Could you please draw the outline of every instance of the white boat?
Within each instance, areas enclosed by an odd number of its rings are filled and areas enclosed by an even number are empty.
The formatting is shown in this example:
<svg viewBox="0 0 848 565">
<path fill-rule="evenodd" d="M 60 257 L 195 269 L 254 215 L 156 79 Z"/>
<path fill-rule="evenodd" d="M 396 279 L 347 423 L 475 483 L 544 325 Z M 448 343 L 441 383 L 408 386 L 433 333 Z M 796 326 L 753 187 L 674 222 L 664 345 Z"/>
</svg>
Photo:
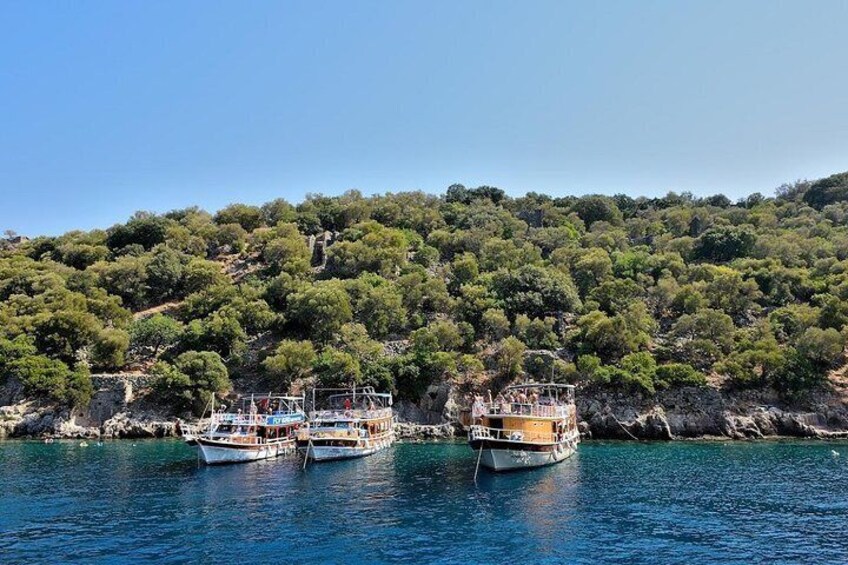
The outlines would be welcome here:
<svg viewBox="0 0 848 565">
<path fill-rule="evenodd" d="M 207 428 L 200 432 L 192 430 L 184 437 L 188 443 L 196 445 L 204 462 L 208 464 L 238 463 L 271 458 L 293 452 L 295 448 L 295 436 L 298 429 L 305 421 L 305 414 L 303 410 L 304 397 L 269 395 L 242 397 L 242 407 L 235 412 L 213 411 Z"/>
<path fill-rule="evenodd" d="M 478 455 L 478 464 L 495 471 L 501 471 L 537 467 L 557 463 L 571 456 L 575 451 L 580 438 L 577 427 L 576 408 L 574 401 L 574 387 L 571 385 L 528 383 L 507 388 L 498 398 L 487 403 L 478 398 L 472 409 L 473 424 L 469 427 L 469 445 Z"/>
<path fill-rule="evenodd" d="M 307 460 L 324 461 L 364 457 L 390 447 L 394 441 L 394 422 L 392 408 L 392 396 L 388 393 L 376 393 L 372 387 L 366 387 L 359 389 L 314 389 L 312 395 L 312 407 L 307 424 L 298 431 L 297 438 L 297 449 Z"/>
</svg>

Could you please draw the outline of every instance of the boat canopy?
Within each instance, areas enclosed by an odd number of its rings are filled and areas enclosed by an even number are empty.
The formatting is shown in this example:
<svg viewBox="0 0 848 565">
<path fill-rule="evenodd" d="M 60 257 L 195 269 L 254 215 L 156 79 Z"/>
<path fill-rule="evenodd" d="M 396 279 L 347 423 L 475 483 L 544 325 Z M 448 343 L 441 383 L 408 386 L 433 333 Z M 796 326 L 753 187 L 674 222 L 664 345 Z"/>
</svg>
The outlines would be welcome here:
<svg viewBox="0 0 848 565">
<path fill-rule="evenodd" d="M 239 395 L 237 401 L 226 411 L 233 414 L 264 414 L 276 416 L 289 416 L 304 415 L 305 395 L 298 396 L 268 393 L 247 393 Z"/>
<path fill-rule="evenodd" d="M 503 392 L 512 391 L 520 391 L 526 394 L 531 391 L 535 391 L 542 396 L 546 396 L 558 401 L 564 400 L 573 402 L 575 389 L 575 385 L 555 383 L 551 382 L 547 383 L 527 382 L 506 387 Z"/>
<path fill-rule="evenodd" d="M 374 387 L 367 387 L 337 388 L 316 388 L 312 390 L 312 401 L 311 410 L 328 409 L 354 409 L 358 408 L 367 409 L 378 409 L 392 407 L 392 394 L 375 392 Z"/>
</svg>

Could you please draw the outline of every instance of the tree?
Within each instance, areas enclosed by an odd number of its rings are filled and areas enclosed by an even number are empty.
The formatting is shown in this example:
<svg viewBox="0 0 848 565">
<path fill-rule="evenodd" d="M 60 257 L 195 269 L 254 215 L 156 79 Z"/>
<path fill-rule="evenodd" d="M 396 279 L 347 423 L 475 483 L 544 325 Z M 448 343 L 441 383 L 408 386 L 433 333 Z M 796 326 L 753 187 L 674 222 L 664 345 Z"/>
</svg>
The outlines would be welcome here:
<svg viewBox="0 0 848 565">
<path fill-rule="evenodd" d="M 777 390 L 791 399 L 796 399 L 804 396 L 816 388 L 820 387 L 825 381 L 826 373 L 816 368 L 810 360 L 798 351 L 791 348 L 786 353 L 783 364 L 774 372 L 772 383 Z"/>
<path fill-rule="evenodd" d="M 308 376 L 316 359 L 316 355 L 313 345 L 310 341 L 282 340 L 275 349 L 274 353 L 263 361 L 262 366 L 274 379 L 277 386 L 286 387 L 293 381 Z"/>
<path fill-rule="evenodd" d="M 697 239 L 694 250 L 695 256 L 699 259 L 720 262 L 726 262 L 736 258 L 749 256 L 752 251 L 756 240 L 756 235 L 750 227 L 744 226 L 739 227 L 733 226 L 717 226 L 707 230 Z"/>
<path fill-rule="evenodd" d="M 165 300 L 181 294 L 183 287 L 183 279 L 185 268 L 183 261 L 184 256 L 171 248 L 165 247 L 159 247 L 154 253 L 150 260 L 146 265 L 146 281 L 151 297 L 157 300 Z"/>
<path fill-rule="evenodd" d="M 70 362 L 74 360 L 78 351 L 92 344 L 97 336 L 101 327 L 96 317 L 92 314 L 77 310 L 67 309 L 51 313 L 43 313 L 35 318 L 33 334 L 38 350 L 50 356 L 57 357 L 65 361 Z"/>
<path fill-rule="evenodd" d="M 840 332 L 832 328 L 823 329 L 812 327 L 805 330 L 803 334 L 797 339 L 796 348 L 798 353 L 807 359 L 816 367 L 825 370 L 834 366 L 842 359 L 844 353 L 845 339 Z"/>
<path fill-rule="evenodd" d="M 379 342 L 375 341 L 370 338 L 366 329 L 362 324 L 348 323 L 341 327 L 334 341 L 334 345 L 341 351 L 351 354 L 355 358 L 362 364 L 365 365 L 378 363 L 383 355 L 383 345 Z"/>
<path fill-rule="evenodd" d="M 184 329 L 182 324 L 173 318 L 162 314 L 153 314 L 155 315 L 137 319 L 129 327 L 129 337 L 131 346 L 135 349 L 144 349 L 148 350 L 146 358 L 150 359 L 157 357 L 160 352 L 177 343 L 183 334 Z"/>
<path fill-rule="evenodd" d="M 226 367 L 217 353 L 206 351 L 188 351 L 177 357 L 173 365 L 160 361 L 151 369 L 151 373 L 157 378 L 155 386 L 159 394 L 180 409 L 190 409 L 196 414 L 201 414 L 205 407 L 209 405 L 213 394 L 222 394 L 228 392 L 232 387 Z"/>
<path fill-rule="evenodd" d="M 222 271 L 221 264 L 203 259 L 195 258 L 189 261 L 184 270 L 184 283 L 185 291 L 189 293 L 199 292 L 213 286 L 224 284 L 229 281 Z"/>
<path fill-rule="evenodd" d="M 217 212 L 214 218 L 215 223 L 220 225 L 237 224 L 243 228 L 246 232 L 251 232 L 263 225 L 263 216 L 262 212 L 258 207 L 241 204 L 232 204 Z"/>
<path fill-rule="evenodd" d="M 188 348 L 211 350 L 225 357 L 242 352 L 248 336 L 239 320 L 239 312 L 231 307 L 224 307 L 202 320 L 195 320 L 189 323 L 183 335 L 183 340 Z"/>
<path fill-rule="evenodd" d="M 835 174 L 812 183 L 803 195 L 803 201 L 819 211 L 827 205 L 837 202 L 848 200 L 848 171 L 843 173 Z"/>
<path fill-rule="evenodd" d="M 73 406 L 82 406 L 87 405 L 93 392 L 90 377 L 86 369 L 81 367 L 71 370 L 65 363 L 40 355 L 28 355 L 11 362 L 8 367 L 11 374 L 19 380 L 28 394 L 38 396 L 46 396 L 63 403 L 67 403 Z"/>
<path fill-rule="evenodd" d="M 668 363 L 670 364 L 661 365 L 656 368 L 655 376 L 656 386 L 664 388 L 692 386 L 697 387 L 702 387 L 707 385 L 706 377 L 701 373 L 696 370 L 690 365 L 682 363 Z"/>
<path fill-rule="evenodd" d="M 336 331 L 340 329 L 342 325 L 352 320 L 353 315 L 349 298 L 343 287 L 336 281 L 325 281 L 302 289 L 289 296 L 287 311 L 290 319 L 297 323 L 308 333 L 320 341 L 328 341 Z"/>
<path fill-rule="evenodd" d="M 219 251 L 234 253 L 241 253 L 245 247 L 247 236 L 247 231 L 238 223 L 228 223 L 220 226 L 215 234 L 214 238 L 210 242 L 215 247 L 220 248 Z"/>
<path fill-rule="evenodd" d="M 164 242 L 169 222 L 165 218 L 142 212 L 137 212 L 126 224 L 114 226 L 107 231 L 106 245 L 113 251 L 119 251 L 132 245 L 140 245 L 143 249 L 148 250 L 159 244 Z"/>
<path fill-rule="evenodd" d="M 495 273 L 492 279 L 492 288 L 508 314 L 524 314 L 531 317 L 542 317 L 551 312 L 573 312 L 579 307 L 580 301 L 575 287 L 567 275 L 559 272 L 532 265 L 526 265 L 516 270 L 510 271 L 502 270 Z"/>
<path fill-rule="evenodd" d="M 499 340 L 507 336 L 509 332 L 510 326 L 509 320 L 504 312 L 500 309 L 490 308 L 483 313 L 481 322 L 484 333 L 487 337 L 493 340 Z"/>
<path fill-rule="evenodd" d="M 572 208 L 588 228 L 595 222 L 600 221 L 608 222 L 613 225 L 619 225 L 622 221 L 622 215 L 613 199 L 604 196 L 596 195 L 589 195 L 581 198 L 575 202 Z"/>
<path fill-rule="evenodd" d="M 585 253 L 580 253 L 578 257 L 574 262 L 571 270 L 572 276 L 580 291 L 581 296 L 586 296 L 591 290 L 599 285 L 607 279 L 612 273 L 612 262 L 607 252 L 603 249 L 598 248 L 588 249 Z"/>
<path fill-rule="evenodd" d="M 262 252 L 263 259 L 267 262 L 274 273 L 285 272 L 294 275 L 308 271 L 311 258 L 311 254 L 304 237 L 299 232 L 295 224 L 285 224 L 281 223 L 273 230 L 276 237 L 266 243 Z"/>
<path fill-rule="evenodd" d="M 351 300 L 354 320 L 364 324 L 371 336 L 380 339 L 402 329 L 406 322 L 407 313 L 400 293 L 394 284 L 378 275 L 367 274 L 346 283 L 346 288 Z"/>
<path fill-rule="evenodd" d="M 621 314 L 611 317 L 597 310 L 585 315 L 578 319 L 577 324 L 580 331 L 579 337 L 585 351 L 594 353 L 606 360 L 615 360 L 650 343 L 651 333 L 655 328 L 655 321 L 648 315 L 644 304 L 638 302 L 632 304 Z"/>
<path fill-rule="evenodd" d="M 297 213 L 295 207 L 281 197 L 262 205 L 261 210 L 262 219 L 266 225 L 275 226 L 281 222 L 294 222 L 297 218 Z"/>
<path fill-rule="evenodd" d="M 315 360 L 313 368 L 319 386 L 329 388 L 344 388 L 359 384 L 361 377 L 361 369 L 359 361 L 353 355 L 331 348 L 326 348 Z"/>
<path fill-rule="evenodd" d="M 525 344 L 513 336 L 509 336 L 500 342 L 496 355 L 497 367 L 498 371 L 503 375 L 511 379 L 521 375 L 523 372 L 523 358 L 526 348 Z"/>
<path fill-rule="evenodd" d="M 471 253 L 464 253 L 454 258 L 451 264 L 452 281 L 454 288 L 458 288 L 465 284 L 473 282 L 479 275 L 479 267 L 476 257 Z"/>
<path fill-rule="evenodd" d="M 11 364 L 16 361 L 22 358 L 37 355 L 38 351 L 30 337 L 25 335 L 19 335 L 12 339 L 5 338 L 0 335 L 0 379 L 3 379 L 7 374 L 11 372 Z"/>
<path fill-rule="evenodd" d="M 672 328 L 671 333 L 677 337 L 690 340 L 701 339 L 715 343 L 727 353 L 733 346 L 732 340 L 735 329 L 733 321 L 727 314 L 713 309 L 704 309 L 693 314 L 681 316 Z"/>
<path fill-rule="evenodd" d="M 99 333 L 94 343 L 92 361 L 94 366 L 109 369 L 116 369 L 122 367 L 125 363 L 125 356 L 129 347 L 130 339 L 126 331 L 114 328 L 106 328 Z"/>
<path fill-rule="evenodd" d="M 125 305 L 131 308 L 140 308 L 146 304 L 147 298 L 147 259 L 139 257 L 126 256 L 117 258 L 114 262 L 98 262 L 89 268 L 99 277 L 99 285 L 106 289 L 109 293 L 121 297 Z"/>
<path fill-rule="evenodd" d="M 524 334 L 523 338 L 529 347 L 536 349 L 542 349 L 553 350 L 558 348 L 560 344 L 558 336 L 554 331 L 556 320 L 549 317 L 542 319 L 536 318 L 530 322 Z"/>
<path fill-rule="evenodd" d="M 327 253 L 327 271 L 335 275 L 347 278 L 356 276 L 366 271 L 376 273 L 385 277 L 394 277 L 399 269 L 407 262 L 408 243 L 404 233 L 399 230 L 385 227 L 375 221 L 369 221 L 354 226 L 343 233 L 343 240 L 329 247 Z"/>
<path fill-rule="evenodd" d="M 439 263 L 440 254 L 437 248 L 427 245 L 421 245 L 415 252 L 413 258 L 413 262 L 426 268 L 434 266 Z"/>
<path fill-rule="evenodd" d="M 424 328 L 421 328 L 413 332 L 410 337 L 415 350 L 422 352 L 432 353 L 438 351 L 452 351 L 458 349 L 463 343 L 463 338 L 457 325 L 450 321 L 444 320 L 439 320 Z"/>
</svg>

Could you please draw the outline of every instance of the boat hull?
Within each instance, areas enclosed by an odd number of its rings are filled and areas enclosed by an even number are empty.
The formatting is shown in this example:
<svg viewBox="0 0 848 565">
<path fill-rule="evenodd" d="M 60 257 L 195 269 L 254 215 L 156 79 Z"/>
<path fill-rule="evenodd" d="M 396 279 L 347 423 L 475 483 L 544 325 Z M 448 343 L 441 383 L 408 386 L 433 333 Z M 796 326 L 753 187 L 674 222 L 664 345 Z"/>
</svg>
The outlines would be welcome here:
<svg viewBox="0 0 848 565">
<path fill-rule="evenodd" d="M 196 443 L 204 463 L 211 465 L 249 462 L 277 457 L 293 450 L 294 446 L 292 442 L 258 445 L 241 445 L 232 443 L 212 441 L 196 438 Z"/>
<path fill-rule="evenodd" d="M 298 442 L 298 451 L 305 457 L 316 462 L 350 459 L 368 456 L 390 447 L 393 441 L 388 439 L 370 442 L 365 446 L 336 446 L 320 445 Z"/>
<path fill-rule="evenodd" d="M 482 447 L 482 453 L 479 453 L 480 465 L 494 471 L 505 471 L 546 466 L 561 462 L 575 453 L 577 447 L 573 444 L 563 443 L 554 445 L 542 446 L 535 445 L 529 446 L 515 445 L 517 446 L 502 445 L 503 442 L 486 442 Z M 477 453 L 481 448 L 481 441 L 471 442 L 471 446 Z"/>
</svg>

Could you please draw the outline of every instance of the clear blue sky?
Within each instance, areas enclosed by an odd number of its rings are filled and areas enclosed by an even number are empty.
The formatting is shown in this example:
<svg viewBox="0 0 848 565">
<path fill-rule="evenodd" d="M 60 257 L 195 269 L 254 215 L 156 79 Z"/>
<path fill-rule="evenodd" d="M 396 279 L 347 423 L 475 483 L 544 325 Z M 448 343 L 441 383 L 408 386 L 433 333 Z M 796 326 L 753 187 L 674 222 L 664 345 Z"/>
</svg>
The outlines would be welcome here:
<svg viewBox="0 0 848 565">
<path fill-rule="evenodd" d="M 671 190 L 739 197 L 754 191 L 769 193 L 782 182 L 848 170 L 848 38 L 848 2 L 708 1 L 504 2 L 392 1 L 366 2 L 60 1 L 5 0 L 0 9 L 0 227 L 31 235 L 110 226 L 140 209 L 160 211 L 196 204 L 212 211 L 236 200 L 256 204 L 281 196 L 296 203 L 308 192 L 336 194 L 355 187 L 368 194 L 413 189 L 440 192 L 453 182 L 497 185 L 515 196 L 531 190 L 560 195 L 594 192 L 657 196 Z"/>
</svg>

